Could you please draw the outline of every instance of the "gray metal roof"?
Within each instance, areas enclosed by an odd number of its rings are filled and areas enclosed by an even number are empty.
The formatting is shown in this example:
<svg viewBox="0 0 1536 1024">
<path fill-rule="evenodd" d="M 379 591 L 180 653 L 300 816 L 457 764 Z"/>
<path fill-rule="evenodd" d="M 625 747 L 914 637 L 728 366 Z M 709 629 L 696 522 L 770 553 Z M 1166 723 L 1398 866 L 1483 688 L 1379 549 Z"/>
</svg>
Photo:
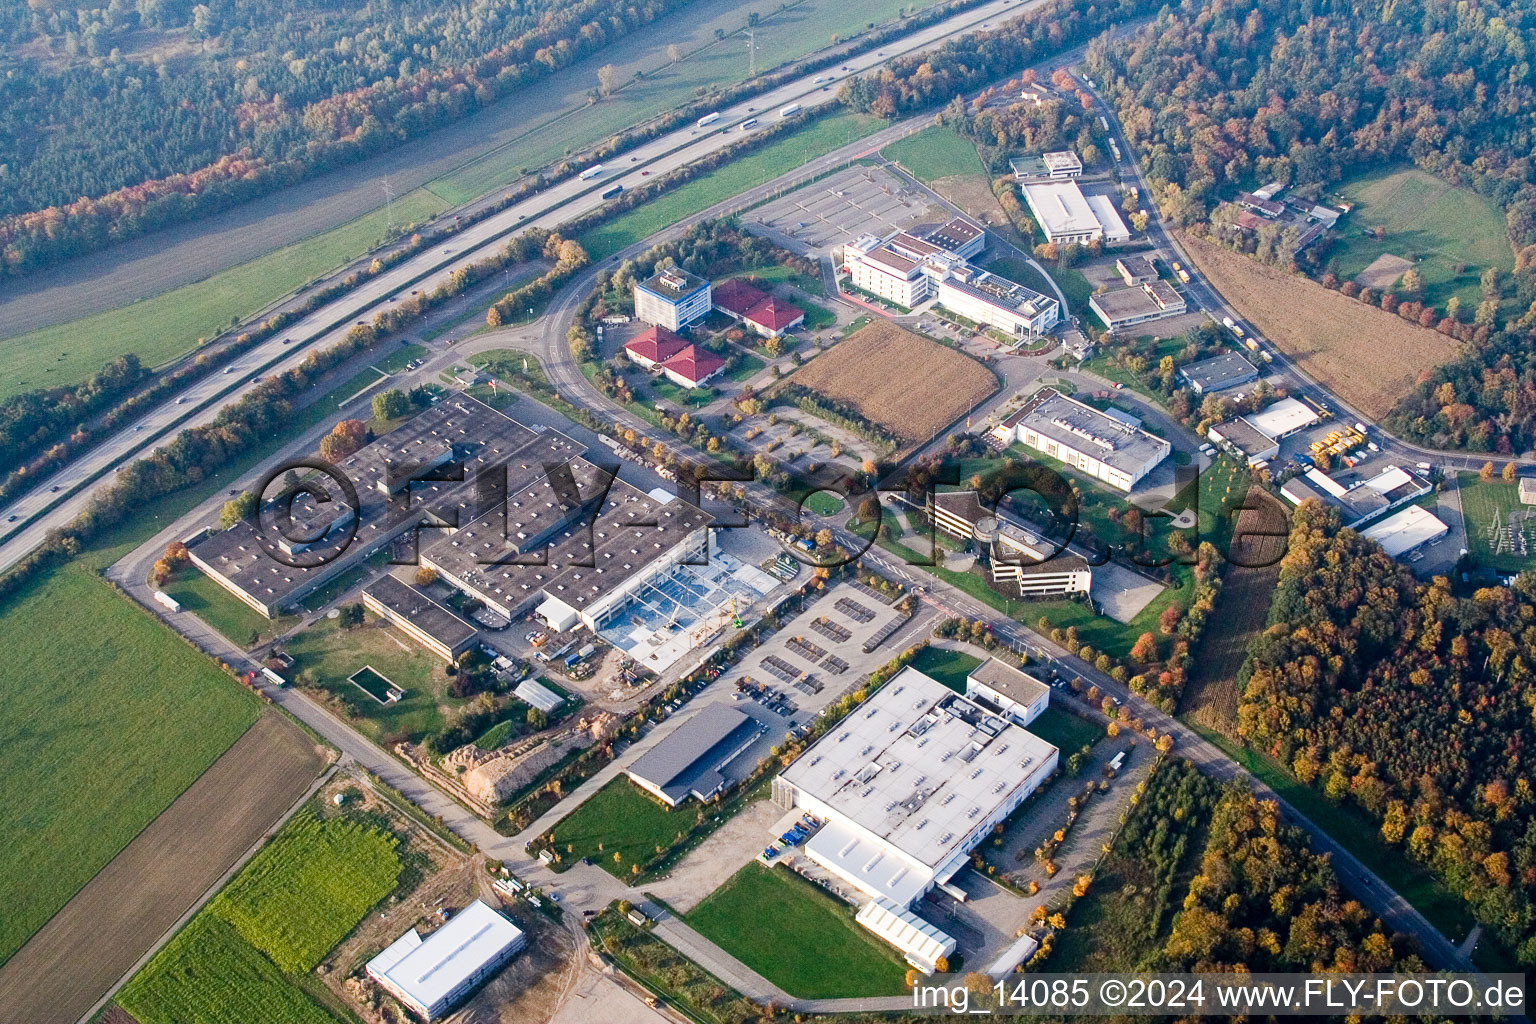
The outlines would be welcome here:
<svg viewBox="0 0 1536 1024">
<path fill-rule="evenodd" d="M 675 800 L 681 800 L 693 791 L 711 793 L 720 787 L 719 772 L 763 727 L 744 712 L 720 703 L 711 703 L 702 708 L 678 728 L 647 751 L 627 769 L 628 774 L 644 781 L 665 792 Z"/>
</svg>

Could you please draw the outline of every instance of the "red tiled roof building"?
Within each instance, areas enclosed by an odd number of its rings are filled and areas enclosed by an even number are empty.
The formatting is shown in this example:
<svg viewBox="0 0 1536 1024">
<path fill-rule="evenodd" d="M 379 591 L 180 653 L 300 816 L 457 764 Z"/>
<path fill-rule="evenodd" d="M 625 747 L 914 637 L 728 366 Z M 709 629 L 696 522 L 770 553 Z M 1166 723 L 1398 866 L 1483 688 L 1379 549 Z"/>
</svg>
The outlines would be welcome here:
<svg viewBox="0 0 1536 1024">
<path fill-rule="evenodd" d="M 689 346 L 684 340 L 665 327 L 653 326 L 633 339 L 625 345 L 625 351 L 631 360 L 648 369 L 672 358 Z"/>
<path fill-rule="evenodd" d="M 694 345 L 688 345 L 660 365 L 661 371 L 671 380 L 681 386 L 692 388 L 700 387 L 724 368 L 727 360 L 709 351 Z"/>
</svg>

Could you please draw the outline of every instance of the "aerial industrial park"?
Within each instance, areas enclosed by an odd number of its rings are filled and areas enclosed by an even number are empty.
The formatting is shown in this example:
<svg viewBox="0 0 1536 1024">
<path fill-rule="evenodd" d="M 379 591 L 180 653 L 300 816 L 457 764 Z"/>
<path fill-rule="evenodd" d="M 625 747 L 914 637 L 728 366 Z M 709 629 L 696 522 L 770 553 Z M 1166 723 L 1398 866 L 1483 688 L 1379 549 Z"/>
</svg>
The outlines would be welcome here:
<svg viewBox="0 0 1536 1024">
<path fill-rule="evenodd" d="M 7 839 L 0 861 L 0 991 L 7 1018 L 38 1024 L 837 1021 L 858 1024 L 968 1011 L 1095 979 L 1083 1002 L 1030 1004 L 1041 1017 L 1211 1015 L 1210 1007 L 1114 1004 L 1102 979 L 1232 985 L 1234 978 L 1458 978 L 1513 1020 L 1536 952 L 1536 718 L 1536 387 L 1536 172 L 1520 156 L 1536 116 L 1516 58 L 1536 25 L 1517 6 L 1325 9 L 1032 0 L 743 8 L 729 0 L 336 7 L 324 17 L 256 1 L 237 7 L 24 5 L 0 18 L 8 110 L 0 116 L 0 630 Z M 1294 1011 L 1365 1019 L 1405 1008 L 1299 998 Z"/>
</svg>

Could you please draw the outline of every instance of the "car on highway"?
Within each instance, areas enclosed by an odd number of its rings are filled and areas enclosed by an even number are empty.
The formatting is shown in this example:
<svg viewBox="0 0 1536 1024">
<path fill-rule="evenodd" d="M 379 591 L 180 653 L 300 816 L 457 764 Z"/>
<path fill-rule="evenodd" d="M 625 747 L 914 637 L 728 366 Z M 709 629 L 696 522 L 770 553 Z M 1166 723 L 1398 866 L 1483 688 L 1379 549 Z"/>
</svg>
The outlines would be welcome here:
<svg viewBox="0 0 1536 1024">
<path fill-rule="evenodd" d="M 291 344 L 293 340 L 291 337 L 282 339 L 282 344 L 285 345 Z"/>
<path fill-rule="evenodd" d="M 185 404 L 186 400 L 186 396 L 182 396 L 177 398 L 175 404 Z"/>
<path fill-rule="evenodd" d="M 57 493 L 61 489 L 59 485 L 53 485 L 50 489 L 50 493 Z"/>
<path fill-rule="evenodd" d="M 226 367 L 223 371 L 224 374 L 229 374 L 234 372 L 235 367 L 231 366 L 230 367 Z"/>
</svg>

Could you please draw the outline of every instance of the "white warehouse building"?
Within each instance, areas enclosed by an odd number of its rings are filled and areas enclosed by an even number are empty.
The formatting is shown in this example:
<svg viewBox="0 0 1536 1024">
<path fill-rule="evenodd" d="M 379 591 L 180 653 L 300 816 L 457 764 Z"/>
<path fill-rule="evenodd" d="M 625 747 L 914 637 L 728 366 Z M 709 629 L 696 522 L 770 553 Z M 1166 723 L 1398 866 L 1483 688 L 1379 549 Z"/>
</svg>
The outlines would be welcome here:
<svg viewBox="0 0 1536 1024">
<path fill-rule="evenodd" d="M 1002 443 L 1020 442 L 1121 491 L 1129 492 L 1172 452 L 1169 442 L 1048 388 L 1043 388 L 991 432 Z"/>
<path fill-rule="evenodd" d="M 995 328 L 1015 338 L 1036 338 L 1051 330 L 1061 318 L 1058 300 L 967 263 L 982 250 L 985 240 L 984 229 L 964 217 L 956 217 L 943 224 L 897 232 L 882 239 L 867 235 L 844 245 L 843 261 L 854 287 L 911 310 L 932 299 L 952 312 L 983 326 Z"/>
<path fill-rule="evenodd" d="M 935 886 L 943 886 L 967 864 L 970 853 L 1057 769 L 1058 749 L 1024 729 L 1014 711 L 995 710 L 997 703 L 964 697 L 909 665 L 812 745 L 773 781 L 773 798 L 781 807 L 805 809 L 826 822 L 804 847 L 811 861 L 868 896 L 878 909 L 862 909 L 858 920 L 897 947 L 916 966 L 928 972 L 953 941 L 909 912 L 913 904 Z"/>
<path fill-rule="evenodd" d="M 365 973 L 413 1012 L 428 1021 L 442 1016 L 524 947 L 527 939 L 523 931 L 485 903 L 476 899 L 424 939 L 412 928 L 367 963 Z"/>
</svg>

